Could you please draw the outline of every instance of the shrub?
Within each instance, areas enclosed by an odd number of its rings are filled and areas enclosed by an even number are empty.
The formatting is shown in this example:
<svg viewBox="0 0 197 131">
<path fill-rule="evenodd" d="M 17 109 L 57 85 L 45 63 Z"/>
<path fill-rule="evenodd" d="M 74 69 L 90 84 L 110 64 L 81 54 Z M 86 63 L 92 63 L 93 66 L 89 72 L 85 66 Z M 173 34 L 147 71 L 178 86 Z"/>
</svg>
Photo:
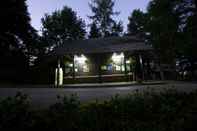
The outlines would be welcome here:
<svg viewBox="0 0 197 131">
<path fill-rule="evenodd" d="M 154 93 L 154 91 L 142 92 L 143 93 L 137 92 L 133 93 L 125 97 L 121 97 L 117 95 L 111 98 L 110 100 L 102 102 L 96 101 L 89 103 L 80 103 L 76 95 L 72 95 L 69 97 L 59 97 L 59 102 L 55 104 L 50 106 L 50 108 L 43 110 L 36 110 L 32 111 L 29 104 L 27 95 L 18 94 L 13 98 L 8 98 L 0 102 L 0 129 L 3 130 L 11 129 L 18 130 L 36 130 L 59 131 L 66 131 L 64 130 L 73 131 L 78 131 L 76 130 L 85 131 L 153 131 L 183 131 L 185 130 L 196 131 L 197 127 L 195 123 L 197 120 L 197 92 L 192 93 L 188 94 L 184 93 L 179 93 L 174 90 L 167 90 L 164 92 L 158 93 Z"/>
<path fill-rule="evenodd" d="M 9 97 L 6 99 L 0 101 L 0 130 L 3 131 L 4 129 L 11 130 L 21 129 L 22 130 L 29 129 L 32 125 L 32 113 L 30 109 L 30 106 L 27 95 L 24 95 L 20 93 L 17 93 L 15 97 L 11 98 L 12 97 Z"/>
</svg>

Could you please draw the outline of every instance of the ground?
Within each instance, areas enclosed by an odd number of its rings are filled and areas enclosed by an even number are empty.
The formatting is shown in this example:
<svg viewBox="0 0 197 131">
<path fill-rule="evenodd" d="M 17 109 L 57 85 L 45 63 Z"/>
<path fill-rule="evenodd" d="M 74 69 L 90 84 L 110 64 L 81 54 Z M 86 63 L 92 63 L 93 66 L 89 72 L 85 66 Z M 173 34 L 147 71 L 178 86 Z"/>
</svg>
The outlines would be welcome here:
<svg viewBox="0 0 197 131">
<path fill-rule="evenodd" d="M 99 88 L 99 84 L 96 84 L 96 87 L 90 84 L 85 88 L 83 84 L 80 88 L 80 85 L 76 85 L 72 86 L 73 85 L 67 85 L 66 88 L 53 88 L 53 86 L 48 86 L 44 85 L 36 86 L 29 85 L 13 86 L 1 86 L 0 91 L 0 98 L 5 98 L 9 96 L 15 96 L 17 92 L 21 92 L 28 95 L 32 101 L 32 105 L 38 108 L 48 107 L 48 106 L 57 102 L 57 97 L 58 95 L 63 96 L 68 96 L 72 94 L 76 94 L 81 102 L 87 102 L 97 100 L 95 99 L 102 100 L 106 100 L 117 94 L 121 95 L 119 96 L 124 96 L 137 90 L 139 91 L 150 90 L 154 89 L 154 91 L 158 91 L 159 92 L 164 90 L 167 88 L 177 89 L 177 91 L 190 92 L 197 90 L 197 82 L 176 82 L 168 81 L 168 82 L 152 84 L 137 85 L 137 84 L 126 84 L 120 83 L 122 84 L 111 86 L 113 85 L 107 84 L 101 84 Z M 46 88 L 49 87 L 51 88 Z"/>
</svg>

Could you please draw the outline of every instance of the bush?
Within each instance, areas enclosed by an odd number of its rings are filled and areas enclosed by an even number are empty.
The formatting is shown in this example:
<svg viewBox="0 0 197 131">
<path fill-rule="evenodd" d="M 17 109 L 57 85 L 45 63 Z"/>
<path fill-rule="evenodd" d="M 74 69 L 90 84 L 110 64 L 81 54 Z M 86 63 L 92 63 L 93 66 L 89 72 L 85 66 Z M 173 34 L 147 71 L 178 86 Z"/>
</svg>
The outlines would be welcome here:
<svg viewBox="0 0 197 131">
<path fill-rule="evenodd" d="M 14 98 L 8 97 L 7 99 L 3 100 L 0 101 L 0 130 L 3 131 L 6 129 L 7 130 L 14 130 L 19 129 L 24 130 L 29 129 L 32 125 L 32 113 L 30 109 L 30 105 L 27 96 L 20 93 L 17 93 L 15 97 Z"/>
<path fill-rule="evenodd" d="M 197 127 L 195 123 L 197 120 L 197 92 L 192 93 L 188 94 L 184 93 L 179 93 L 174 90 L 166 90 L 165 92 L 159 93 L 155 93 L 152 91 L 140 93 L 136 91 L 136 92 L 125 97 L 121 97 L 117 95 L 113 97 L 108 101 L 101 102 L 97 101 L 89 103 L 80 103 L 75 94 L 69 97 L 59 97 L 59 102 L 53 105 L 49 108 L 45 110 L 32 110 L 29 104 L 27 95 L 18 94 L 13 98 L 9 98 L 0 102 L 0 130 L 6 130 L 10 129 L 19 130 L 35 130 L 60 131 L 78 131 L 76 130 L 85 131 L 145 131 L 183 131 L 185 130 L 196 131 Z"/>
</svg>

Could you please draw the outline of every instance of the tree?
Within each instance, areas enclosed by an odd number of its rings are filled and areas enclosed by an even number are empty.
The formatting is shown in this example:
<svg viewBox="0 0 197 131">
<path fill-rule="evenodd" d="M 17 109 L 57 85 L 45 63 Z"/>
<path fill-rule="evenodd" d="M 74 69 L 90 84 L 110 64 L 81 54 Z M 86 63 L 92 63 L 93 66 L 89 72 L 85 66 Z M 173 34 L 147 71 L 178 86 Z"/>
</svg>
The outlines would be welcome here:
<svg viewBox="0 0 197 131">
<path fill-rule="evenodd" d="M 156 50 L 161 62 L 171 64 L 175 66 L 175 58 L 183 59 L 187 59 L 190 66 L 190 70 L 194 75 L 195 65 L 195 61 L 197 61 L 197 53 L 196 55 L 197 41 L 196 39 L 197 35 L 197 11 L 196 0 L 172 0 L 174 1 L 168 0 L 153 0 L 149 3 L 148 10 L 148 17 L 149 17 L 147 29 L 150 34 L 150 38 L 149 41 L 153 46 Z"/>
<path fill-rule="evenodd" d="M 145 30 L 147 24 L 148 18 L 147 19 L 147 14 L 143 12 L 138 9 L 134 10 L 129 18 L 129 24 L 127 26 L 128 28 L 127 29 L 128 35 L 135 35 L 144 36 L 146 31 Z"/>
<path fill-rule="evenodd" d="M 195 78 L 194 74 L 195 75 L 194 71 L 197 69 L 197 66 L 195 66 L 195 62 L 197 62 L 197 54 L 196 50 L 197 46 L 197 8 L 197 0 L 177 0 L 176 4 L 176 8 L 177 7 L 175 11 L 179 14 L 180 24 L 179 22 L 180 30 L 180 34 L 181 32 L 180 39 L 179 53 L 178 57 L 180 60 L 182 59 L 187 61 L 187 65 L 190 65 L 189 68 L 192 74 L 191 77 L 192 78 L 194 79 Z"/>
<path fill-rule="evenodd" d="M 101 34 L 95 22 L 94 21 L 91 25 L 90 29 L 89 38 L 97 38 L 101 37 Z"/>
<path fill-rule="evenodd" d="M 112 36 L 121 36 L 123 31 L 123 26 L 122 22 L 117 22 L 119 23 L 114 23 L 112 27 L 111 37 Z"/>
<path fill-rule="evenodd" d="M 119 27 L 123 28 L 120 25 L 120 23 L 116 24 L 115 19 L 114 21 L 113 16 L 115 16 L 119 14 L 119 12 L 115 12 L 113 9 L 115 2 L 112 0 L 92 0 L 92 3 L 90 4 L 89 5 L 92 11 L 93 15 L 88 17 L 97 25 L 97 26 L 101 34 L 101 37 L 107 37 L 112 35 L 114 28 L 113 30 L 114 26 L 116 30 L 114 31 L 121 31 L 121 28 L 120 30 L 118 29 Z M 118 28 L 116 27 L 119 26 Z M 118 33 L 120 32 L 115 32 Z"/>
<path fill-rule="evenodd" d="M 44 18 L 42 18 L 42 38 L 45 43 L 46 43 L 46 47 L 50 50 L 57 46 L 58 46 L 64 43 L 65 40 L 71 40 L 84 39 L 86 31 L 85 30 L 85 25 L 84 21 L 80 18 L 78 18 L 76 13 L 70 8 L 66 6 L 61 10 L 60 10 L 53 12 L 50 16 L 49 14 L 45 14 Z"/>
<path fill-rule="evenodd" d="M 183 33 L 183 37 L 185 41 L 184 42 L 183 45 L 184 47 L 180 49 L 184 52 L 186 52 L 183 54 L 189 57 L 197 57 L 196 51 L 193 49 L 197 48 L 197 43 L 196 45 L 197 39 L 196 41 L 197 33 L 197 5 L 196 0 L 178 0 L 177 5 L 176 11 L 179 15 L 180 21 L 181 33 Z M 184 43 L 188 43 L 186 44 L 184 44 Z"/>
<path fill-rule="evenodd" d="M 0 15 L 1 19 L 0 24 L 0 53 L 1 61 L 1 66 L 11 67 L 16 69 L 17 70 L 19 69 L 17 68 L 24 69 L 24 67 L 28 67 L 30 56 L 29 58 L 29 54 L 32 50 L 33 51 L 34 46 L 33 48 L 35 42 L 33 41 L 35 37 L 37 37 L 36 31 L 34 29 L 30 24 L 30 17 L 27 9 L 26 0 L 8 0 L 4 1 L 0 1 Z"/>
<path fill-rule="evenodd" d="M 179 22 L 179 17 L 174 11 L 174 2 L 170 0 L 154 0 L 149 3 L 148 10 L 149 21 L 148 24 L 148 32 L 150 32 L 150 36 L 151 34 L 149 41 L 153 46 L 156 50 L 162 63 L 170 63 L 173 65 L 175 61 L 176 56 L 177 38 L 179 26 L 178 24 Z"/>
</svg>

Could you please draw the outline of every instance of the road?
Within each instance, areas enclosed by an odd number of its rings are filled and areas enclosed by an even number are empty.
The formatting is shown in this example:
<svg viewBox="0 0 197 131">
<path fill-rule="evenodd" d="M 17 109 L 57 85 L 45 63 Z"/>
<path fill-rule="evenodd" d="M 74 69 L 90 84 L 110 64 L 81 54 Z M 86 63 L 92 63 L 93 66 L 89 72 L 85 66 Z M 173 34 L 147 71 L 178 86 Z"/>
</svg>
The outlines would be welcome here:
<svg viewBox="0 0 197 131">
<path fill-rule="evenodd" d="M 38 108 L 48 107 L 48 106 L 57 102 L 57 96 L 69 96 L 73 94 L 76 94 L 81 102 L 87 102 L 97 100 L 95 99 L 102 100 L 106 100 L 117 94 L 121 95 L 119 96 L 124 96 L 137 90 L 140 91 L 144 91 L 152 89 L 159 92 L 164 90 L 167 88 L 173 88 L 177 89 L 177 91 L 191 92 L 197 90 L 197 83 L 192 83 L 176 82 L 172 82 L 172 83 L 156 85 L 139 85 L 112 87 L 90 88 L 92 87 L 84 88 L 42 88 L 42 85 L 38 88 L 34 88 L 30 86 L 30 88 L 27 88 L 27 84 L 26 86 L 20 86 L 20 88 L 16 86 L 13 89 L 12 86 L 1 88 L 0 89 L 0 98 L 5 98 L 9 96 L 15 96 L 17 92 L 21 92 L 28 95 L 31 99 L 32 105 Z"/>
</svg>

